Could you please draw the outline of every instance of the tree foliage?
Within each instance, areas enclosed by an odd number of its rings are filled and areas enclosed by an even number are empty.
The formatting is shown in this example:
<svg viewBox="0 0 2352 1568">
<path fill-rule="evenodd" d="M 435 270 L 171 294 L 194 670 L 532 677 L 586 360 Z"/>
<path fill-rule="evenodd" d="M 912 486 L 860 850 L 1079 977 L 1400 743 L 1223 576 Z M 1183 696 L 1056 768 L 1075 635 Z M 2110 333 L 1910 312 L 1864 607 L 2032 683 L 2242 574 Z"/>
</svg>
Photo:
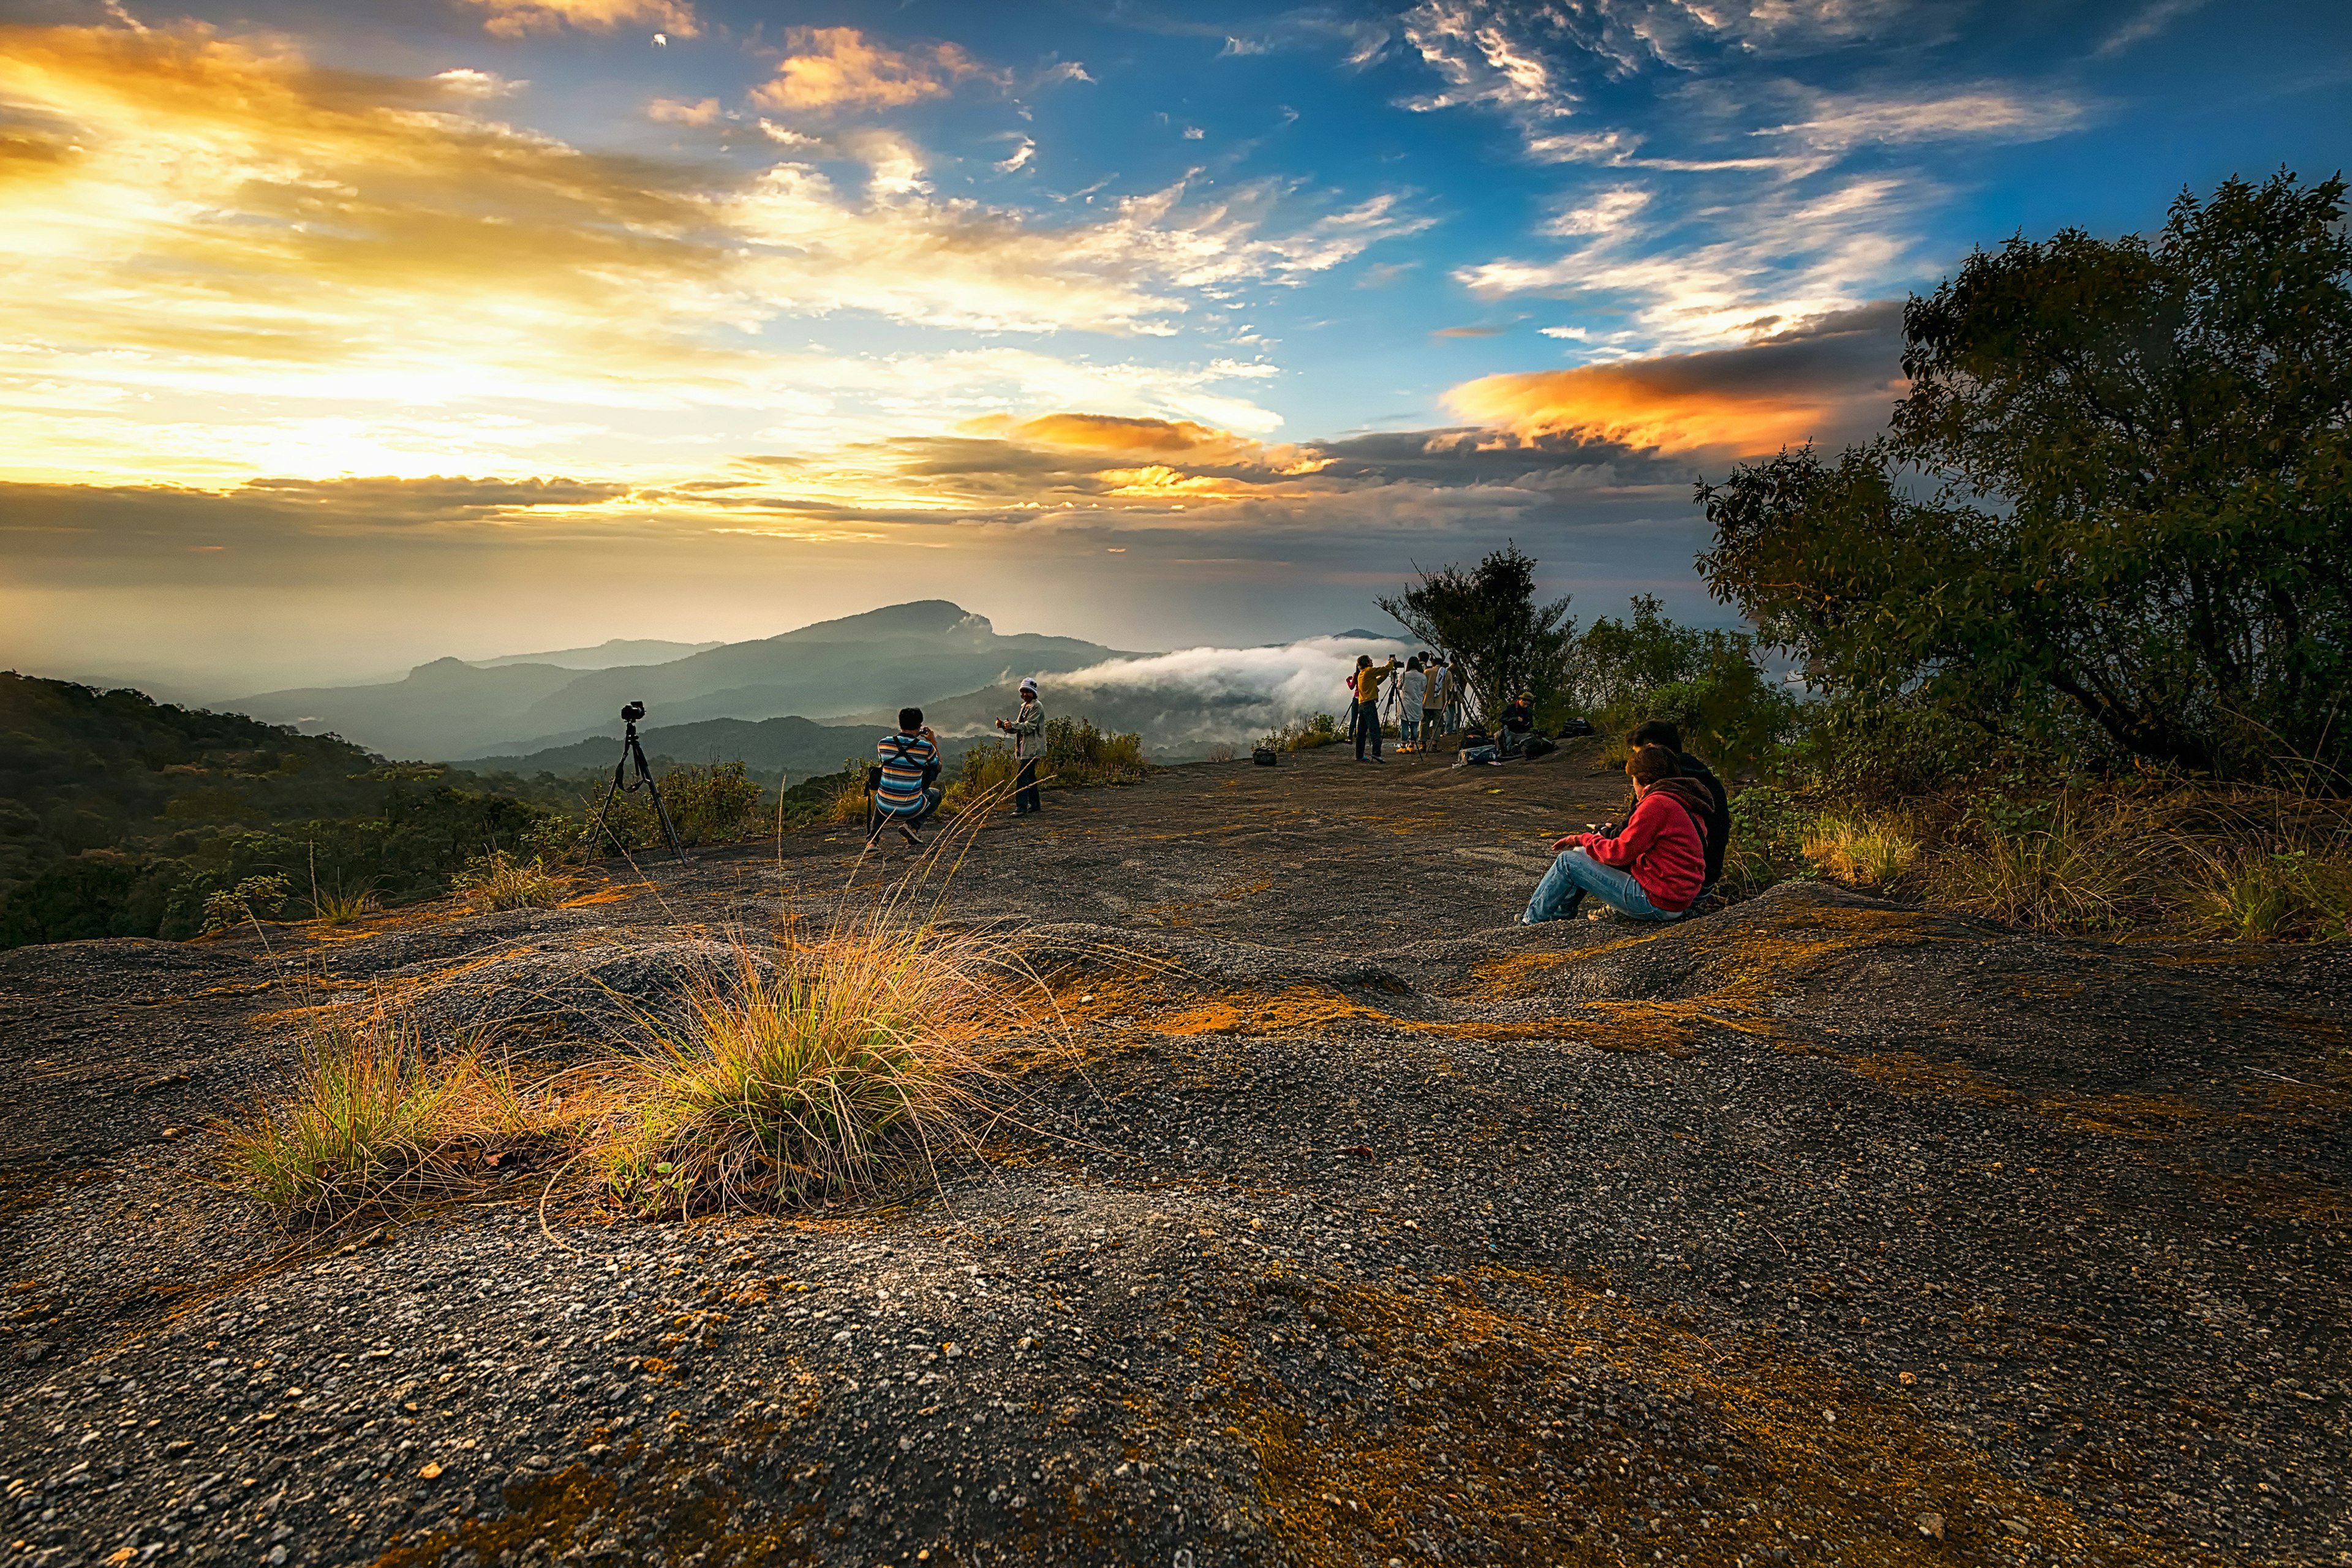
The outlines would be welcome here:
<svg viewBox="0 0 2352 1568">
<path fill-rule="evenodd" d="M 2284 172 L 2259 186 L 2231 179 L 2203 202 L 2184 193 L 2160 236 L 2103 240 L 2077 229 L 1974 255 L 1932 295 L 1906 307 L 1904 370 L 1911 384 L 1886 437 L 1827 460 L 1809 447 L 1751 465 L 1698 492 L 1716 537 L 1700 563 L 1713 591 L 1806 660 L 1843 721 L 1863 728 L 1907 715 L 1948 740 L 1964 729 L 2011 747 L 2100 752 L 2235 777 L 2279 775 L 2313 763 L 2338 781 L 2352 765 L 2352 725 L 2343 709 L 2352 619 L 2352 257 L 2340 177 L 2305 186 Z"/>
<path fill-rule="evenodd" d="M 1419 582 L 1401 595 L 1380 597 L 1379 606 L 1420 640 L 1444 652 L 1453 663 L 1468 713 L 1491 720 L 1519 690 L 1532 691 L 1541 710 L 1568 686 L 1569 664 L 1577 634 L 1566 595 L 1548 604 L 1538 604 L 1535 590 L 1535 560 L 1508 542 L 1468 571 L 1451 563 L 1433 572 L 1419 571 Z"/>
<path fill-rule="evenodd" d="M 1664 616 L 1662 600 L 1647 595 L 1633 597 L 1625 619 L 1600 616 L 1578 637 L 1570 663 L 1572 699 L 1602 732 L 1622 735 L 1647 719 L 1675 723 L 1687 747 L 1713 758 L 1748 763 L 1774 748 L 1795 718 L 1796 701 L 1759 666 L 1757 637 L 1744 631 L 1680 625 Z"/>
</svg>

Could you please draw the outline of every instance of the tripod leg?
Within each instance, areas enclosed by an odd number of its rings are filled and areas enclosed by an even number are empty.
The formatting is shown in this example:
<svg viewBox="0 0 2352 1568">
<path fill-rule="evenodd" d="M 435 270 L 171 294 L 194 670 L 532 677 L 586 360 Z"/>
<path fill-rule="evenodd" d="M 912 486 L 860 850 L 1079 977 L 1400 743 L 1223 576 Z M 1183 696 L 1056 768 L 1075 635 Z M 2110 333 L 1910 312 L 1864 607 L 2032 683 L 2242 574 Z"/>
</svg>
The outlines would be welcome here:
<svg viewBox="0 0 2352 1568">
<path fill-rule="evenodd" d="M 637 777 L 648 790 L 656 808 L 656 815 L 667 843 L 676 858 L 684 863 L 690 860 L 639 743 L 632 732 L 627 742 Z"/>
<path fill-rule="evenodd" d="M 623 777 L 627 760 L 625 755 L 624 763 L 616 765 L 613 780 L 590 827 L 586 841 L 593 845 L 600 842 L 600 837 L 607 832 L 607 820 L 609 812 L 623 787 Z M 625 854 L 627 847 L 621 843 L 617 830 L 610 830 L 609 834 L 615 847 Z"/>
</svg>

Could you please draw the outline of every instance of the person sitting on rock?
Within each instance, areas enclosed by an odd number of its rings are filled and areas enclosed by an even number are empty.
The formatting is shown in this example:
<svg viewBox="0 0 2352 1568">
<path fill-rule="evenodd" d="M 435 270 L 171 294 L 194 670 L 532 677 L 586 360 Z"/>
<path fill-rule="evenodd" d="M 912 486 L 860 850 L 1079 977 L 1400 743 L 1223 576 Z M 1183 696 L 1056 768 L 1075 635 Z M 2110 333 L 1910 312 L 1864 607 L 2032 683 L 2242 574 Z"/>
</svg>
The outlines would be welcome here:
<svg viewBox="0 0 2352 1568">
<path fill-rule="evenodd" d="M 1702 898 L 1720 881 L 1731 828 L 1727 790 L 1719 779 L 1700 758 L 1683 751 L 1678 728 L 1668 721 L 1652 720 L 1638 726 L 1628 736 L 1629 747 L 1659 744 L 1675 752 L 1680 777 L 1696 781 L 1710 797 L 1706 814 L 1706 879 L 1700 894 Z"/>
<path fill-rule="evenodd" d="M 872 782 L 872 813 L 866 846 L 872 847 L 888 826 L 895 825 L 908 844 L 919 848 L 923 843 L 915 831 L 939 806 L 943 792 L 932 783 L 940 770 L 935 734 L 924 722 L 921 710 L 912 707 L 900 710 L 898 731 L 877 742 L 877 763 Z"/>
<path fill-rule="evenodd" d="M 1644 745 L 1634 750 L 1625 764 L 1638 803 L 1629 819 L 1613 836 L 1598 832 L 1562 837 L 1551 845 L 1559 857 L 1538 884 L 1521 920 L 1526 925 L 1575 917 L 1587 893 L 1633 920 L 1663 922 L 1680 919 L 1696 899 L 1704 880 L 1706 865 L 1704 816 L 1711 799 L 1696 781 L 1680 777 L 1675 753 L 1663 745 Z"/>
<path fill-rule="evenodd" d="M 1499 738 L 1503 756 L 1516 755 L 1524 749 L 1527 738 L 1535 728 L 1533 692 L 1522 690 L 1503 710 L 1498 721 Z"/>
</svg>

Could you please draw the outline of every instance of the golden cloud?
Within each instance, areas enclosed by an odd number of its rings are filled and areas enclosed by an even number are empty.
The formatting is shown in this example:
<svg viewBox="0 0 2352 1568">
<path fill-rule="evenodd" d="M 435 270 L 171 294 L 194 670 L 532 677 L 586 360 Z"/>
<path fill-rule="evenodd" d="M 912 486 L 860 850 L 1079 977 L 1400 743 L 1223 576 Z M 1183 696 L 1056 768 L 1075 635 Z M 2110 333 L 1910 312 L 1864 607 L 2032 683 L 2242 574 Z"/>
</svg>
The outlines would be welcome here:
<svg viewBox="0 0 2352 1568">
<path fill-rule="evenodd" d="M 698 24 L 690 7 L 675 0 L 465 0 L 469 4 L 492 13 L 485 22 L 486 30 L 497 36 L 515 37 L 572 26 L 598 31 L 612 31 L 625 25 L 638 25 L 679 37 L 696 37 Z"/>
<path fill-rule="evenodd" d="M 26 479 L 148 478 L 229 486 L 257 474 L 584 471 L 642 478 L 614 455 L 627 441 L 612 425 L 616 411 L 729 410 L 747 431 L 783 429 L 816 447 L 887 429 L 936 429 L 990 407 L 1072 406 L 1262 431 L 1279 422 L 1264 408 L 1212 386 L 1273 374 L 1272 366 L 1219 360 L 1195 370 L 1096 364 L 1003 346 L 890 359 L 771 351 L 745 335 L 780 314 L 864 310 L 904 322 L 993 330 L 1165 332 L 1192 289 L 1332 266 L 1406 221 L 1362 207 L 1276 234 L 1274 198 L 1241 189 L 1189 208 L 1181 184 L 1057 225 L 923 191 L 910 148 L 878 130 L 839 140 L 873 162 L 866 191 L 843 191 L 810 163 L 786 161 L 748 173 L 594 154 L 490 117 L 501 84 L 478 71 L 415 79 L 322 70 L 281 38 L 239 38 L 188 28 L 0 28 L 0 225 L 9 234 L 11 288 L 0 300 L 0 471 Z"/>
<path fill-rule="evenodd" d="M 786 33 L 791 53 L 781 62 L 774 79 L 751 93 L 753 103 L 773 110 L 812 111 L 848 108 L 895 109 L 950 92 L 952 82 L 982 73 L 979 65 L 951 42 L 903 52 L 869 43 L 856 27 L 795 27 Z"/>
<path fill-rule="evenodd" d="M 1749 456 L 1811 440 L 1831 442 L 1882 426 L 1903 384 L 1899 378 L 1899 306 L 1883 304 L 1823 317 L 1781 335 L 1738 349 L 1549 371 L 1489 375 L 1458 385 L 1446 394 L 1446 405 L 1465 419 L 1524 438 L 1566 437 L 1668 452 L 1717 451 Z"/>
<path fill-rule="evenodd" d="M 1769 395 L 1739 395 L 1701 386 L 1680 386 L 1649 363 L 1490 375 L 1456 386 L 1446 395 L 1446 406 L 1465 419 L 1525 437 L 1568 436 L 1670 451 L 1728 447 L 1746 453 L 1803 441 L 1820 426 L 1830 410 L 1821 403 Z"/>
</svg>

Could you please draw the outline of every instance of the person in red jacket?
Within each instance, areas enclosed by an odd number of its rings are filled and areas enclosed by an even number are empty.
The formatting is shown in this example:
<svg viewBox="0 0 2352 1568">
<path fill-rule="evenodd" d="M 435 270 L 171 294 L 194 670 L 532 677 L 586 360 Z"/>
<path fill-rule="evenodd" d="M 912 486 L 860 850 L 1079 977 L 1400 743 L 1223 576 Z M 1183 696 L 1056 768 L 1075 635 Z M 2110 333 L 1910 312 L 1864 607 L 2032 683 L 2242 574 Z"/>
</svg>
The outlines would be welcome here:
<svg viewBox="0 0 2352 1568">
<path fill-rule="evenodd" d="M 1529 924 L 1576 916 L 1587 893 L 1636 921 L 1668 921 L 1681 918 L 1702 890 L 1706 876 L 1705 813 L 1713 803 L 1697 782 L 1679 777 L 1676 753 L 1663 745 L 1636 747 L 1625 765 L 1638 802 L 1630 818 L 1614 837 L 1595 832 L 1564 837 L 1552 844 L 1559 856 L 1534 892 L 1521 922 Z"/>
</svg>

